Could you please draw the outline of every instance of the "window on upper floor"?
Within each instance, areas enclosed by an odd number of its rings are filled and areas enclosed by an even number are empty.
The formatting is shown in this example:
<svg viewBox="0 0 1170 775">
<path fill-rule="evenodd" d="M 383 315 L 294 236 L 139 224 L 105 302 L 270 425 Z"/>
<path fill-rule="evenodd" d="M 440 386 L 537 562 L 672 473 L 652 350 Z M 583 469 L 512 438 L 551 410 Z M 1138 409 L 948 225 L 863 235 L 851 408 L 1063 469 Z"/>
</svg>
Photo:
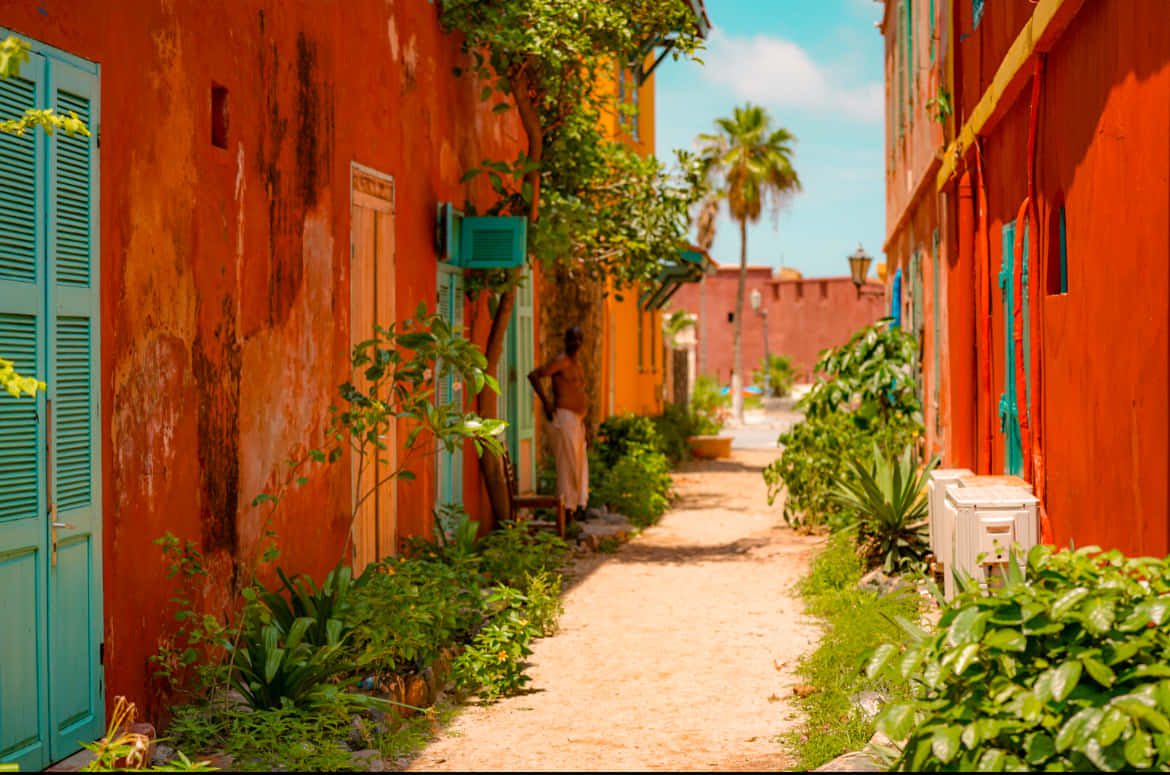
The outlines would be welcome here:
<svg viewBox="0 0 1170 775">
<path fill-rule="evenodd" d="M 972 29 L 976 28 L 979 24 L 983 13 L 984 5 L 984 0 L 972 0 L 973 14 L 973 20 Z"/>
<path fill-rule="evenodd" d="M 627 67 L 620 67 L 618 74 L 618 95 L 619 103 L 622 107 L 618 120 L 619 127 L 626 131 L 635 142 L 640 142 L 640 90 L 632 69 Z"/>
</svg>

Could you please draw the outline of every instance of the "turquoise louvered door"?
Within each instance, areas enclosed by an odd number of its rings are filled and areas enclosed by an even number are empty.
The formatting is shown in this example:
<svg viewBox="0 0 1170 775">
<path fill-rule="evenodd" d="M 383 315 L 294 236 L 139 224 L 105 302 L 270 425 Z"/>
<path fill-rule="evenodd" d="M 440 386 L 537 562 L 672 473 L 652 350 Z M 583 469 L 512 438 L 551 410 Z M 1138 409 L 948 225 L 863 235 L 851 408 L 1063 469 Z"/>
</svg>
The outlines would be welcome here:
<svg viewBox="0 0 1170 775">
<path fill-rule="evenodd" d="M 521 491 L 534 489 L 534 443 L 535 431 L 533 395 L 526 376 L 534 369 L 533 301 L 530 272 L 526 272 L 516 292 L 513 311 L 506 334 L 506 345 L 500 362 L 499 377 L 501 388 L 500 405 L 503 409 L 503 418 L 508 422 L 507 441 L 509 454 L 514 464 Z"/>
<path fill-rule="evenodd" d="M 75 112 L 91 129 L 91 137 L 56 134 L 49 147 L 47 248 L 50 272 L 48 287 L 48 395 L 52 402 L 50 444 L 52 494 L 50 540 L 55 546 L 55 561 L 50 562 L 48 593 L 48 624 L 51 755 L 56 760 L 78 749 L 80 741 L 100 738 L 104 724 L 100 655 L 102 636 L 101 595 L 101 525 L 99 421 L 97 397 L 99 393 L 98 349 L 99 317 L 97 231 L 98 185 L 97 172 L 97 77 L 52 60 L 49 81 L 53 108 L 62 113 Z"/>
<path fill-rule="evenodd" d="M 38 770 L 49 763 L 46 592 L 49 556 L 44 455 L 44 395 L 16 398 L 0 392 L 0 582 L 4 603 L 3 624 L 0 628 L 0 762 L 20 764 L 21 769 Z M 46 380 L 44 241 L 44 175 L 40 173 L 48 142 L 40 131 L 18 137 L 0 134 L 0 357 L 12 361 L 20 374 Z M 0 119 L 22 116 L 24 109 L 46 105 L 45 62 L 34 53 L 21 69 L 22 78 L 0 79 Z"/>
<path fill-rule="evenodd" d="M 440 448 L 437 458 L 437 504 L 461 504 L 463 500 L 463 453 L 459 448 L 452 453 Z M 461 274 L 441 267 L 437 278 L 439 314 L 452 326 L 459 327 L 463 326 L 463 279 Z M 455 377 L 449 374 L 437 376 L 436 402 L 441 406 L 457 402 L 462 405 L 464 394 Z"/>
<path fill-rule="evenodd" d="M 28 133 L 22 137 L 0 136 L 0 356 L 13 360 L 19 372 L 45 380 L 49 389 L 35 399 L 0 396 L 0 587 L 5 591 L 5 626 L 0 628 L 0 760 L 35 769 L 68 756 L 101 735 L 104 719 L 100 656 L 102 625 L 98 410 L 97 163 L 97 77 L 54 58 L 34 55 L 22 69 L 22 79 L 0 80 L 0 108 L 5 118 L 33 106 L 76 112 L 93 131 L 90 138 Z"/>
<path fill-rule="evenodd" d="M 535 367 L 534 358 L 535 343 L 532 281 L 530 272 L 525 277 L 518 289 L 513 317 L 515 342 L 513 366 L 517 376 L 514 394 L 515 411 L 513 417 L 516 430 L 518 455 L 515 459 L 518 475 L 525 490 L 535 489 L 535 437 L 534 392 L 528 387 L 527 376 Z"/>
</svg>

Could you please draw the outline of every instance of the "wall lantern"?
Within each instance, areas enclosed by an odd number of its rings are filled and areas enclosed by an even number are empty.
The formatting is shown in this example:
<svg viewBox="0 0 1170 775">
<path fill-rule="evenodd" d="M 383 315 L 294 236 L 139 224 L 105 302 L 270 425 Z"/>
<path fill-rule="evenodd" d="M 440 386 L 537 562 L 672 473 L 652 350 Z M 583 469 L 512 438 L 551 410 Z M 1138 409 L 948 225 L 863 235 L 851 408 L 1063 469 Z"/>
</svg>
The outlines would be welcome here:
<svg viewBox="0 0 1170 775">
<path fill-rule="evenodd" d="M 753 289 L 750 294 L 749 299 L 751 308 L 758 313 L 762 303 L 762 295 L 759 289 Z"/>
<path fill-rule="evenodd" d="M 860 296 L 862 287 L 866 282 L 872 257 L 866 254 L 859 242 L 858 249 L 852 254 L 848 258 L 850 266 L 852 281 L 857 290 L 858 299 Z"/>
</svg>

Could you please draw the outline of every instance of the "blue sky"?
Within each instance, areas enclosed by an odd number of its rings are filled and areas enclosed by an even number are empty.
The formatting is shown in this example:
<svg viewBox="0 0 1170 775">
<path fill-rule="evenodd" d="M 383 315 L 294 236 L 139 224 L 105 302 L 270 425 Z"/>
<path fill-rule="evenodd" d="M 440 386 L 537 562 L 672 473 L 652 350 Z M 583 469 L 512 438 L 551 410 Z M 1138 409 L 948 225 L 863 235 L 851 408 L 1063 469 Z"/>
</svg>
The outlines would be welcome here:
<svg viewBox="0 0 1170 775">
<path fill-rule="evenodd" d="M 748 264 L 794 267 L 808 276 L 848 275 L 847 255 L 860 243 L 879 261 L 884 232 L 883 41 L 873 22 L 880 19 L 882 4 L 873 0 L 705 0 L 714 30 L 701 57 L 706 65 L 667 58 L 656 72 L 657 154 L 664 160 L 672 158 L 674 148 L 692 148 L 696 134 L 712 132 L 714 118 L 731 115 L 734 107 L 751 101 L 768 109 L 776 123 L 789 129 L 797 137 L 795 165 L 804 189 L 785 206 L 776 223 L 766 214 L 748 232 Z M 722 264 L 738 264 L 740 247 L 737 227 L 723 212 L 711 256 Z"/>
</svg>

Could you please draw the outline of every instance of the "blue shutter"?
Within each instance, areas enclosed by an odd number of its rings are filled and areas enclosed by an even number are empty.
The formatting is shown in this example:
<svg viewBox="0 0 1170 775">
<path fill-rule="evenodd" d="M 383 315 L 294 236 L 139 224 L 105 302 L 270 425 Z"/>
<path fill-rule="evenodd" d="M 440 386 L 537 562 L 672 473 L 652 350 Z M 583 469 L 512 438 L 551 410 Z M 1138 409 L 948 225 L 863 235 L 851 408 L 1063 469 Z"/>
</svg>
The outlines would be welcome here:
<svg viewBox="0 0 1170 775">
<path fill-rule="evenodd" d="M 45 577 L 49 560 L 45 497 L 43 415 L 45 396 L 14 398 L 0 391 L 0 586 L 4 600 L 4 621 L 0 629 L 0 761 L 14 763 L 27 770 L 39 770 L 51 761 L 48 748 L 48 681 Z M 44 252 L 44 167 L 48 138 L 39 130 L 19 136 L 0 134 L 0 357 L 10 360 L 21 375 L 46 380 L 44 310 L 45 301 Z M 0 79 L 0 119 L 18 118 L 28 109 L 47 105 L 44 57 L 34 53 L 22 67 L 20 78 Z"/>
<path fill-rule="evenodd" d="M 892 286 L 890 318 L 892 318 L 891 327 L 900 327 L 902 320 L 902 269 L 898 268 L 895 272 Z"/>
<path fill-rule="evenodd" d="M 99 352 L 99 303 L 97 138 L 100 124 L 97 75 L 51 58 L 49 71 L 50 105 L 59 113 L 75 112 L 90 128 L 90 137 L 55 132 L 48 154 L 48 341 L 50 362 L 48 392 L 53 401 L 51 449 L 52 482 L 56 520 L 70 527 L 57 530 L 57 561 L 50 574 L 49 622 L 51 751 L 55 759 L 77 750 L 78 740 L 99 738 L 104 728 L 104 705 L 100 677 L 99 650 L 102 639 L 101 594 L 101 514 L 98 418 Z"/>
</svg>

